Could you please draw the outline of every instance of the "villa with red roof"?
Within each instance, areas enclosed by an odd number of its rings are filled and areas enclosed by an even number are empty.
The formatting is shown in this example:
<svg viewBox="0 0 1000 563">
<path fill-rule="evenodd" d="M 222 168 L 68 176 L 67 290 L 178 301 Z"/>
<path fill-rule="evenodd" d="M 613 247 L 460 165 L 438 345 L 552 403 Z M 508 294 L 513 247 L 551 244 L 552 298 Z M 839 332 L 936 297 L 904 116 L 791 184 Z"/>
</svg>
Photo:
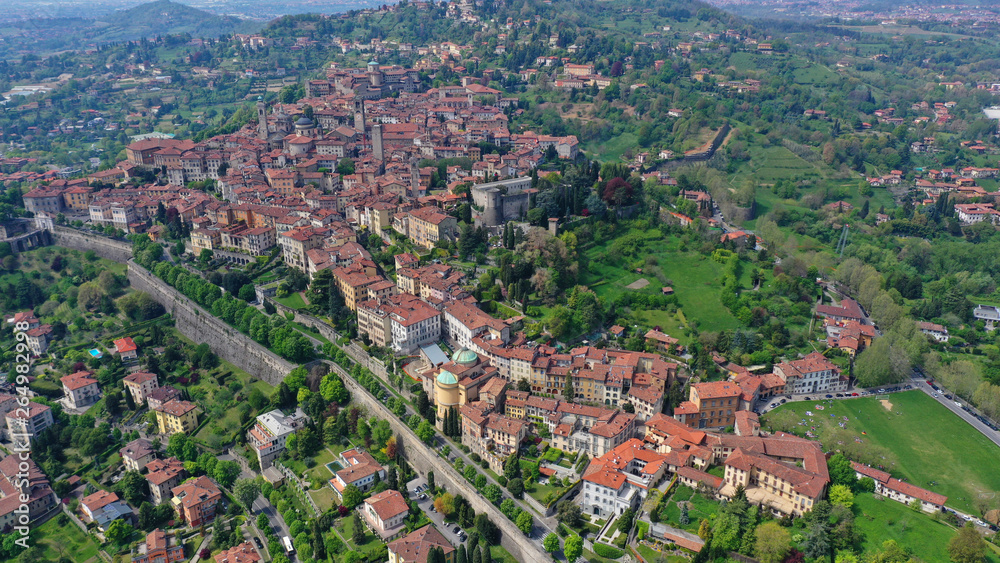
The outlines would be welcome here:
<svg viewBox="0 0 1000 563">
<path fill-rule="evenodd" d="M 374 477 L 377 472 L 380 479 L 386 479 L 386 470 L 367 452 L 355 448 L 342 452 L 340 456 L 340 461 L 344 468 L 336 472 L 334 478 L 329 481 L 338 494 L 342 494 L 345 488 L 350 485 L 354 485 L 363 492 L 374 486 Z"/>
<path fill-rule="evenodd" d="M 446 563 L 455 563 L 456 555 L 455 549 L 450 543 L 432 523 L 392 542 L 387 545 L 389 558 L 389 563 L 427 563 L 428 555 L 432 548 L 441 548 L 444 553 Z"/>
<path fill-rule="evenodd" d="M 91 377 L 92 373 L 88 371 L 81 371 L 63 377 L 60 379 L 66 399 L 70 407 L 74 409 L 79 409 L 91 405 L 99 400 L 101 395 L 97 380 Z"/>
<path fill-rule="evenodd" d="M 398 491 L 389 489 L 364 500 L 362 513 L 369 528 L 377 534 L 384 541 L 390 541 L 401 535 L 405 530 L 404 522 L 409 513 L 409 506 L 404 498 Z"/>
<path fill-rule="evenodd" d="M 126 337 L 114 341 L 116 351 L 121 357 L 122 361 L 133 360 L 137 359 L 138 355 L 138 348 L 131 337 Z"/>
</svg>

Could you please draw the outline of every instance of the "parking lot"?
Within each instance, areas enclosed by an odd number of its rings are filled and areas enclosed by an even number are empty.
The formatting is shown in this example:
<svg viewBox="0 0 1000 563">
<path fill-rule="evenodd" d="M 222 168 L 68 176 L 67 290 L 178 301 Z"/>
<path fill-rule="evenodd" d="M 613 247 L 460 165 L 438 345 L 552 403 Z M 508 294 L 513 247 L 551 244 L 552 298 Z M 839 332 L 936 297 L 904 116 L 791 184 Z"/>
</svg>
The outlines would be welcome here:
<svg viewBox="0 0 1000 563">
<path fill-rule="evenodd" d="M 760 415 L 788 402 L 826 400 L 847 399 L 905 391 L 914 389 L 913 384 L 899 384 L 901 385 L 889 386 L 873 389 L 851 389 L 845 392 L 817 394 L 783 395 L 772 397 L 770 401 L 765 405 L 754 410 Z"/>
<path fill-rule="evenodd" d="M 419 477 L 407 483 L 410 498 L 416 500 L 419 506 L 448 540 L 456 547 L 467 541 L 467 533 L 454 523 L 445 522 L 443 515 L 434 509 L 431 495 L 426 492 L 427 483 L 425 477 Z"/>
</svg>

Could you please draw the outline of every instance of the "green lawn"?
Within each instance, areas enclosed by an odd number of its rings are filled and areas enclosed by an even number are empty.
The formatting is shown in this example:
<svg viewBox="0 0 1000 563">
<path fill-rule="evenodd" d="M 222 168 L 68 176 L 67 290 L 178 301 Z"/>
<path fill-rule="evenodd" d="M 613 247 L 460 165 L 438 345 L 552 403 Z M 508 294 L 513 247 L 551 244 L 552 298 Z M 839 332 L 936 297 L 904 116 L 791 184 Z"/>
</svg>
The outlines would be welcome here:
<svg viewBox="0 0 1000 563">
<path fill-rule="evenodd" d="M 275 297 L 274 299 L 278 302 L 288 307 L 295 309 L 299 309 L 304 308 L 306 304 L 299 293 L 298 292 L 290 294 L 289 296 L 283 298 Z"/>
<path fill-rule="evenodd" d="M 956 415 L 922 392 L 917 390 L 885 396 L 892 406 L 889 411 L 874 397 L 834 401 L 821 411 L 816 409 L 817 402 L 786 404 L 763 417 L 762 426 L 770 430 L 786 430 L 802 436 L 810 428 L 827 450 L 842 451 L 851 458 L 874 464 L 884 465 L 894 476 L 949 497 L 947 504 L 960 510 L 977 513 L 974 500 L 980 496 L 995 507 L 997 503 L 996 491 L 1000 491 L 1000 473 L 995 470 L 996 459 L 1000 459 L 1000 448 Z M 845 416 L 849 417 L 843 429 L 838 426 Z M 806 410 L 812 412 L 812 418 L 805 415 Z"/>
<path fill-rule="evenodd" d="M 905 505 L 888 499 L 878 501 L 872 494 L 863 494 L 856 497 L 854 507 L 856 528 L 864 534 L 864 548 L 866 552 L 877 550 L 884 541 L 892 539 L 901 545 L 908 548 L 923 561 L 950 561 L 946 546 L 957 530 L 944 523 L 936 521 L 932 516 L 921 512 L 916 512 Z M 991 553 L 987 560 L 993 563 L 1000 561 L 996 553 Z"/>
<path fill-rule="evenodd" d="M 335 506 L 339 505 L 339 501 L 336 494 L 332 488 L 328 486 L 324 486 L 319 489 L 309 491 L 308 493 L 317 505 L 321 512 L 324 512 Z"/>
<path fill-rule="evenodd" d="M 584 251 L 589 262 L 588 270 L 581 274 L 581 283 L 588 286 L 601 297 L 612 298 L 628 290 L 626 286 L 644 277 L 650 284 L 638 291 L 657 294 L 664 285 L 656 275 L 658 271 L 662 272 L 663 279 L 670 281 L 685 317 L 698 322 L 701 330 L 717 331 L 735 328 L 739 323 L 721 303 L 720 294 L 723 266 L 706 256 L 680 248 L 680 239 L 658 236 L 659 231 L 654 229 L 646 233 L 646 242 L 641 256 L 633 260 L 609 259 L 609 243 L 595 246 Z M 654 325 L 680 330 L 680 321 L 665 311 L 648 311 L 642 311 Z M 655 265 L 648 264 L 647 259 L 656 261 Z M 740 281 L 749 286 L 749 279 Z M 641 274 L 637 272 L 637 268 L 644 270 Z M 671 336 L 680 337 L 680 332 Z"/>
<path fill-rule="evenodd" d="M 59 525 L 60 515 L 57 515 L 32 531 L 33 543 L 43 549 L 42 560 L 47 561 L 57 561 L 62 557 L 67 557 L 75 563 L 91 563 L 99 561 L 98 554 L 98 545 L 93 538 L 85 534 L 74 524 L 67 519 L 66 525 Z"/>
<path fill-rule="evenodd" d="M 710 519 L 717 513 L 720 506 L 718 502 L 707 499 L 690 488 L 683 485 L 677 485 L 670 499 L 665 502 L 661 511 L 661 521 L 671 526 L 693 532 L 697 532 L 701 519 Z M 688 507 L 689 522 L 686 526 L 679 523 L 680 510 L 678 502 L 689 502 Z"/>
<path fill-rule="evenodd" d="M 645 559 L 647 563 L 652 563 L 658 560 L 656 559 L 661 556 L 661 553 L 645 545 L 638 545 L 637 548 L 638 553 Z M 674 555 L 666 556 L 667 563 L 683 563 L 689 560 L 682 557 Z"/>
<path fill-rule="evenodd" d="M 341 535 L 347 540 L 349 550 L 356 551 L 364 553 L 378 548 L 382 543 L 377 536 L 366 529 L 365 539 L 364 543 L 357 545 L 353 541 L 354 517 L 352 516 L 343 518 L 339 518 L 336 522 L 335 526 L 339 530 Z"/>
</svg>

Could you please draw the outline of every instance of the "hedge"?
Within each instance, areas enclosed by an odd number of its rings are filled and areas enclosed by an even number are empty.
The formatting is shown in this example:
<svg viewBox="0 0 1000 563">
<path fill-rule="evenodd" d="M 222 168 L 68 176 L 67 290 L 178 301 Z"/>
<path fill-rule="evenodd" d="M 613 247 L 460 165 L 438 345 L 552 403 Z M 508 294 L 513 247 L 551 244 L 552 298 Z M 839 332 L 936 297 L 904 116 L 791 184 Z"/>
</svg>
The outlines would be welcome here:
<svg viewBox="0 0 1000 563">
<path fill-rule="evenodd" d="M 612 559 L 618 559 L 624 556 L 624 552 L 623 551 L 614 547 L 600 543 L 593 544 L 594 552 L 599 556 Z"/>
</svg>

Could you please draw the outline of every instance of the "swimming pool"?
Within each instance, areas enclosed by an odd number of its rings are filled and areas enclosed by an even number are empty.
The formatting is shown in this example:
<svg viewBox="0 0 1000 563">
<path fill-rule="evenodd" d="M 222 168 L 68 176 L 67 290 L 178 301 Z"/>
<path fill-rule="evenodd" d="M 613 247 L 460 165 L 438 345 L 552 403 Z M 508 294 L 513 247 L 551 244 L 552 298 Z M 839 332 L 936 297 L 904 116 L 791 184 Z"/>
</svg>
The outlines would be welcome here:
<svg viewBox="0 0 1000 563">
<path fill-rule="evenodd" d="M 95 358 L 101 358 L 103 354 L 100 350 L 96 349 L 92 349 L 88 351 L 90 355 Z"/>
</svg>

